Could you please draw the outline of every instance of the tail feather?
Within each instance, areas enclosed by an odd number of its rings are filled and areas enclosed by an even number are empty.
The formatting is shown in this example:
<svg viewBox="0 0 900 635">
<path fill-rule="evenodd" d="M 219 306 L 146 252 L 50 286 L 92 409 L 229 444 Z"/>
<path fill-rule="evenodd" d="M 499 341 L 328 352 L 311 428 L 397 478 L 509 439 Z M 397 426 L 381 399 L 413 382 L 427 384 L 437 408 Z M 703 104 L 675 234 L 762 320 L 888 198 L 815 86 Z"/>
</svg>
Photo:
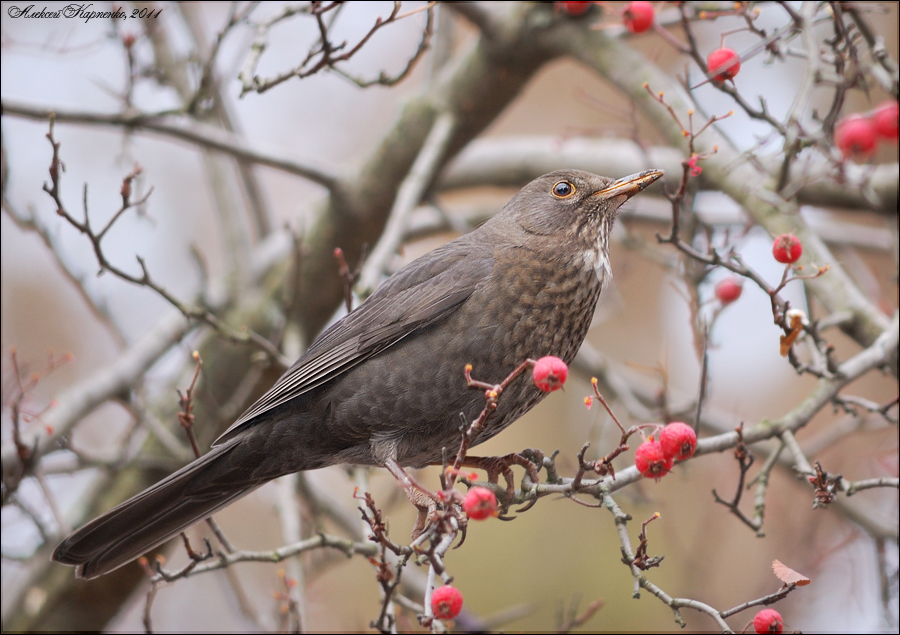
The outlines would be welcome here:
<svg viewBox="0 0 900 635">
<path fill-rule="evenodd" d="M 198 521 L 206 518 L 235 500 L 255 489 L 265 481 L 257 478 L 248 478 L 247 472 L 233 454 L 244 455 L 235 448 L 240 447 L 240 438 L 214 448 L 207 454 L 153 486 L 90 522 L 64 540 L 54 551 L 52 559 L 63 564 L 77 566 L 77 576 L 88 579 L 105 574 L 127 563 L 168 540 Z"/>
</svg>

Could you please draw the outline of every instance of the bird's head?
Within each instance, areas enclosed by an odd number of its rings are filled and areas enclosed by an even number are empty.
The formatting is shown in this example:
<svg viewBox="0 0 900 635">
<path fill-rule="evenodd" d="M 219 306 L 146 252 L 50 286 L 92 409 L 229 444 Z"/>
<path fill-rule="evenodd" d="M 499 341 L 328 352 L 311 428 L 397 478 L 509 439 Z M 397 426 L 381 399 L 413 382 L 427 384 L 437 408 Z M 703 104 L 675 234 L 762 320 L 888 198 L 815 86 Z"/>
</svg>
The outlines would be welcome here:
<svg viewBox="0 0 900 635">
<path fill-rule="evenodd" d="M 593 233 L 604 227 L 610 230 L 618 210 L 622 204 L 664 175 L 662 170 L 654 169 L 634 174 L 620 179 L 615 179 L 577 170 L 559 170 L 541 176 L 527 185 L 512 199 L 498 216 L 505 216 L 505 222 L 513 221 L 529 234 L 542 235 L 565 235 L 573 232 L 577 235 L 587 232 Z"/>
<path fill-rule="evenodd" d="M 572 246 L 583 256 L 585 262 L 596 269 L 608 267 L 608 253 L 609 237 L 619 209 L 625 202 L 663 176 L 663 170 L 651 169 L 618 179 L 601 176 L 578 170 L 559 170 L 541 176 L 524 187 L 495 218 L 494 222 L 505 227 L 511 239 L 521 241 L 526 248 L 533 239 L 557 242 L 561 245 L 567 245 L 566 253 L 573 253 Z"/>
</svg>

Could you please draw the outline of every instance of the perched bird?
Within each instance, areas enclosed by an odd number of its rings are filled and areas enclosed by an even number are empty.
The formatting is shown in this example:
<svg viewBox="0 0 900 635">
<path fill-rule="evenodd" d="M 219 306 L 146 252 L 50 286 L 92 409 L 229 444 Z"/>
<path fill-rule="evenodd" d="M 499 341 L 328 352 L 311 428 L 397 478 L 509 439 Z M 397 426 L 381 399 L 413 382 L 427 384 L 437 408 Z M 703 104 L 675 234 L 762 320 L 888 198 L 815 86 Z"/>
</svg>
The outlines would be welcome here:
<svg viewBox="0 0 900 635">
<path fill-rule="evenodd" d="M 467 390 L 463 368 L 470 363 L 478 380 L 498 383 L 524 360 L 553 354 L 570 364 L 586 336 L 601 291 L 610 274 L 608 243 L 618 209 L 623 203 L 662 176 L 662 170 L 650 170 L 616 180 L 570 169 L 542 175 L 523 188 L 497 215 L 477 229 L 438 248 L 403 267 L 380 286 L 365 302 L 325 331 L 296 363 L 214 443 L 205 455 L 74 532 L 53 553 L 54 561 L 78 567 L 77 576 L 91 579 L 118 568 L 270 480 L 286 474 L 343 463 L 383 466 L 402 479 L 402 468 L 440 463 L 445 446 L 451 454 L 460 444 L 460 414 L 472 421 L 484 407 L 483 392 Z M 522 376 L 510 384 L 472 445 L 490 439 L 538 403 L 545 394 Z"/>
</svg>

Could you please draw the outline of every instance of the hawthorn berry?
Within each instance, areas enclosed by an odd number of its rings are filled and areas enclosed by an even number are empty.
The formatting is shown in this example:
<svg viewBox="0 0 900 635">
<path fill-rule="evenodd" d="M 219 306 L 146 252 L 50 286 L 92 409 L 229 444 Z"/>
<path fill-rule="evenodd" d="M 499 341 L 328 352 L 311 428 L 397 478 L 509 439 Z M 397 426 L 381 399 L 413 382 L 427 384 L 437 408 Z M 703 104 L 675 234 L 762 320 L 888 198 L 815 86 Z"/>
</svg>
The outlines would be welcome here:
<svg viewBox="0 0 900 635">
<path fill-rule="evenodd" d="M 793 234 L 782 234 L 776 238 L 773 244 L 772 252 L 775 259 L 780 263 L 787 264 L 796 262 L 801 256 L 803 251 L 801 242 Z"/>
<path fill-rule="evenodd" d="M 633 1 L 623 10 L 623 20 L 624 24 L 629 31 L 633 33 L 641 33 L 645 32 L 651 28 L 653 24 L 655 11 L 651 2 L 643 1 Z"/>
<path fill-rule="evenodd" d="M 720 301 L 723 306 L 738 300 L 742 293 L 742 284 L 738 279 L 732 278 L 726 278 L 717 283 L 715 290 L 716 298 Z"/>
<path fill-rule="evenodd" d="M 862 116 L 852 116 L 843 119 L 836 124 L 834 135 L 835 144 L 841 151 L 845 158 L 869 154 L 875 149 L 877 137 L 876 127 L 872 120 Z"/>
<path fill-rule="evenodd" d="M 896 101 L 886 101 L 878 106 L 872 116 L 872 121 L 877 134 L 883 138 L 897 140 L 900 135 L 900 104 Z"/>
<path fill-rule="evenodd" d="M 432 611 L 435 617 L 442 619 L 454 619 L 461 611 L 463 603 L 463 598 L 461 592 L 454 587 L 449 585 L 438 588 L 433 591 L 431 601 Z"/>
<path fill-rule="evenodd" d="M 561 1 L 555 3 L 557 7 L 561 7 L 566 14 L 572 17 L 579 17 L 585 14 L 590 8 L 591 2 L 587 0 L 572 0 L 568 1 Z"/>
<path fill-rule="evenodd" d="M 773 609 L 768 608 L 759 611 L 755 616 L 753 620 L 754 629 L 756 633 L 761 634 L 765 633 L 778 634 L 783 633 L 783 620 L 779 612 Z"/>
<path fill-rule="evenodd" d="M 676 461 L 683 461 L 693 456 L 697 445 L 697 439 L 694 430 L 688 425 L 682 422 L 673 422 L 666 425 L 661 432 L 659 436 L 659 443 L 666 457 L 668 457 Z"/>
<path fill-rule="evenodd" d="M 543 392 L 551 392 L 562 388 L 567 378 L 568 368 L 564 361 L 554 356 L 546 356 L 537 360 L 533 368 L 533 380 L 536 387 Z"/>
<path fill-rule="evenodd" d="M 736 52 L 729 48 L 724 47 L 715 50 L 710 53 L 707 59 L 707 65 L 710 73 L 717 73 L 714 77 L 715 80 L 722 81 L 733 79 L 739 72 L 741 65 L 740 59 Z"/>
<path fill-rule="evenodd" d="M 463 503 L 463 508 L 469 518 L 473 520 L 483 520 L 488 518 L 497 516 L 497 499 L 494 493 L 490 489 L 483 487 L 474 487 L 468 490 Z"/>
<path fill-rule="evenodd" d="M 659 441 L 651 439 L 642 443 L 637 449 L 635 453 L 635 464 L 640 474 L 644 477 L 658 479 L 666 475 L 672 469 L 674 461 L 671 456 L 667 456 Z"/>
</svg>

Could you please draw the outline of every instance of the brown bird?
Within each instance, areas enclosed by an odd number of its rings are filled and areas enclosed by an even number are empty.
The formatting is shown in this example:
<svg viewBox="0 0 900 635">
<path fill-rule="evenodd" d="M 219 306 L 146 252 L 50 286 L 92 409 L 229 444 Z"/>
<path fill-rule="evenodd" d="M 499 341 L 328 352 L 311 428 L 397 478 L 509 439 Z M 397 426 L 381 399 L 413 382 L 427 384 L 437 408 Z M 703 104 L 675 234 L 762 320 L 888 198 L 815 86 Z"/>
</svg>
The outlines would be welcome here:
<svg viewBox="0 0 900 635">
<path fill-rule="evenodd" d="M 584 340 L 602 288 L 610 276 L 608 243 L 619 206 L 662 176 L 662 170 L 650 170 L 616 180 L 572 169 L 548 173 L 525 186 L 497 215 L 477 229 L 411 262 L 383 283 L 364 303 L 325 331 L 296 363 L 214 443 L 209 453 L 77 530 L 59 545 L 52 556 L 54 561 L 78 567 L 77 576 L 92 579 L 122 566 L 268 481 L 286 474 L 343 463 L 382 466 L 402 478 L 402 468 L 440 463 L 445 446 L 451 453 L 460 443 L 460 413 L 471 422 L 485 406 L 482 392 L 467 390 L 463 370 L 470 363 L 479 380 L 498 383 L 525 359 L 554 355 L 570 364 Z M 511 383 L 472 446 L 493 437 L 546 396 L 522 376 Z"/>
</svg>

